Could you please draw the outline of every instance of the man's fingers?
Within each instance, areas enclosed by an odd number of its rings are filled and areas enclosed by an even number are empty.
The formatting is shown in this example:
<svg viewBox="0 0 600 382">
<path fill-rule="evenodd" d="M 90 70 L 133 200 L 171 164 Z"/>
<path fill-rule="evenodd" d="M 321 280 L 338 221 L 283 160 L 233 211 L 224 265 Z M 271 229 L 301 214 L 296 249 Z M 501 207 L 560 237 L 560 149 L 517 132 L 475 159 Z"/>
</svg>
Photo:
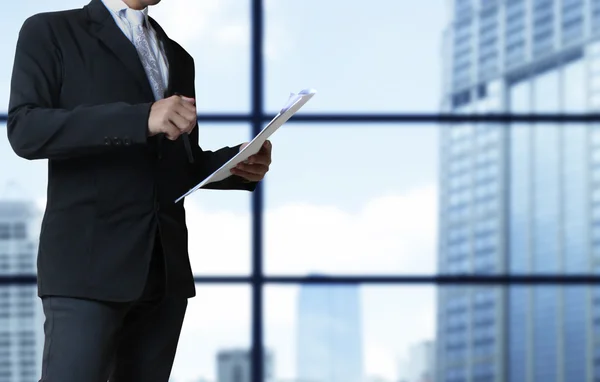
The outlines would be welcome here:
<svg viewBox="0 0 600 382">
<path fill-rule="evenodd" d="M 196 114 L 196 107 L 194 102 L 188 101 L 187 102 L 184 98 L 180 99 L 179 105 L 187 110 L 188 110 L 194 114 Z"/>
<path fill-rule="evenodd" d="M 195 105 L 196 100 L 193 98 L 182 96 L 180 98 L 187 103 L 189 103 Z"/>
<path fill-rule="evenodd" d="M 173 112 L 169 117 L 169 121 L 177 128 L 181 131 L 187 131 L 187 128 L 188 130 L 190 124 L 184 117 L 177 113 Z"/>
<path fill-rule="evenodd" d="M 250 156 L 246 161 L 250 164 L 254 164 L 269 165 L 272 163 L 267 155 L 258 154 Z"/>
<path fill-rule="evenodd" d="M 231 169 L 232 174 L 239 176 L 246 179 L 246 180 L 253 181 L 260 181 L 262 177 L 262 176 L 236 168 Z"/>
<path fill-rule="evenodd" d="M 197 121 L 197 115 L 193 112 L 187 109 L 183 108 L 178 108 L 177 110 L 176 108 L 176 113 L 180 115 L 188 124 L 190 130 L 194 128 Z"/>
<path fill-rule="evenodd" d="M 236 166 L 237 170 L 238 169 L 248 173 L 259 175 L 264 175 L 268 170 L 268 166 L 261 164 L 247 164 L 241 163 Z"/>
<path fill-rule="evenodd" d="M 261 152 L 262 151 L 269 154 L 272 152 L 272 143 L 268 140 L 267 139 L 261 148 Z"/>
<path fill-rule="evenodd" d="M 165 136 L 170 140 L 174 141 L 178 139 L 181 134 L 181 132 L 177 126 L 176 126 L 171 122 L 166 125 L 166 127 Z"/>
</svg>

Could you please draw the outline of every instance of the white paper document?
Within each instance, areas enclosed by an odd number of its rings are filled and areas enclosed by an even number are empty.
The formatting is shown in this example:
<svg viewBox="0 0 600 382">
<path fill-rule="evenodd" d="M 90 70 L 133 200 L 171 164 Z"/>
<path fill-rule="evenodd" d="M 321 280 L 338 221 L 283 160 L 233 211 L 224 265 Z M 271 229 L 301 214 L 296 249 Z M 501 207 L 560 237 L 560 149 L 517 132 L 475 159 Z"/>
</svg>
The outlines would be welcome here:
<svg viewBox="0 0 600 382">
<path fill-rule="evenodd" d="M 232 175 L 231 170 L 241 162 L 245 161 L 251 156 L 259 152 L 266 140 L 278 129 L 306 104 L 317 92 L 312 89 L 306 89 L 296 94 L 292 93 L 286 104 L 268 125 L 245 147 L 240 152 L 227 162 L 220 168 L 175 201 L 176 203 L 201 188 L 211 183 L 221 181 Z"/>
</svg>

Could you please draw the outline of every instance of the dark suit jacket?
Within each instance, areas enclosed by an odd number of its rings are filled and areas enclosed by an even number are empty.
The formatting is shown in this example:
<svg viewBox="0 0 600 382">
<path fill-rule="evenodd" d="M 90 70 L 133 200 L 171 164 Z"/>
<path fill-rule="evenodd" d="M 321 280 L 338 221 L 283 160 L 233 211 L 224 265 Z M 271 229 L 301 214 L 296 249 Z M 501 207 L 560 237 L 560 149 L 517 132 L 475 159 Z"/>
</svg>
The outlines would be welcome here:
<svg viewBox="0 0 600 382">
<path fill-rule="evenodd" d="M 148 117 L 154 97 L 135 48 L 122 32 L 100 0 L 94 0 L 82 9 L 39 14 L 26 20 L 19 34 L 13 71 L 7 130 L 10 143 L 17 155 L 29 159 L 48 159 L 47 205 L 42 225 L 38 259 L 38 294 L 90 298 L 109 301 L 131 301 L 140 296 L 144 287 L 156 231 L 160 234 L 169 277 L 169 286 L 173 292 L 189 297 L 196 293 L 188 256 L 188 236 L 183 203 L 174 204 L 174 200 L 217 169 L 239 151 L 239 146 L 224 148 L 215 152 L 203 151 L 198 144 L 198 128 L 189 136 L 195 162 L 189 161 L 181 138 L 173 142 L 162 136 L 147 138 Z M 180 46 L 169 38 L 153 19 L 153 25 L 164 44 L 170 67 L 170 83 L 167 96 L 176 93 L 195 98 L 194 81 L 195 72 L 193 58 Z M 257 184 L 243 182 L 241 178 L 233 176 L 211 188 L 253 190 Z"/>
</svg>

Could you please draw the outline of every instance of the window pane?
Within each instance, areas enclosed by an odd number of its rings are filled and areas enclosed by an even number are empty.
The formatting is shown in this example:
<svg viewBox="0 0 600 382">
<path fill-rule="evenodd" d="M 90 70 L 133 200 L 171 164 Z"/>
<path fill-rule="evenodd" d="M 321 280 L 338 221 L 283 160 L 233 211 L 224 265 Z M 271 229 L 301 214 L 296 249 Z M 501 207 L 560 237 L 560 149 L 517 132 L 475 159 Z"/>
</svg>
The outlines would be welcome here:
<svg viewBox="0 0 600 382">
<path fill-rule="evenodd" d="M 481 2 L 431 0 L 426 2 L 377 0 L 369 2 L 346 2 L 342 8 L 337 3 L 310 0 L 302 2 L 267 2 L 266 33 L 266 104 L 269 111 L 275 112 L 289 92 L 306 87 L 316 88 L 320 94 L 307 106 L 307 110 L 322 112 L 386 112 L 415 111 L 436 112 L 440 110 L 455 112 L 494 93 L 493 110 L 504 111 L 509 109 L 504 96 L 506 84 L 520 77 L 535 76 L 552 68 L 569 66 L 572 60 L 580 60 L 594 68 L 598 43 L 592 44 L 592 33 L 598 33 L 598 27 L 588 28 L 582 15 L 598 14 L 598 6 L 579 1 L 566 2 L 561 6 L 551 0 L 529 1 L 522 0 Z M 583 91 L 592 79 L 587 77 L 586 82 L 575 85 Z M 593 85 L 589 95 L 597 95 L 597 86 Z M 594 26 L 600 17 L 594 16 Z"/>
<path fill-rule="evenodd" d="M 189 237 L 189 253 L 193 271 L 197 274 L 249 274 L 250 270 L 251 232 L 250 193 L 245 191 L 199 190 L 185 200 Z M 7 140 L 5 125 L 1 124 L 0 130 L 0 163 L 4 164 L 0 173 L 0 199 L 25 200 L 35 204 L 41 209 L 45 208 L 47 177 L 47 160 L 27 161 L 16 156 Z M 203 150 L 216 150 L 225 146 L 235 146 L 249 139 L 249 126 L 245 124 L 211 124 L 201 123 L 200 128 L 200 140 Z M 7 229 L 5 234 L 0 223 L 0 242 L 2 236 L 18 232 L 18 228 Z M 35 225 L 39 228 L 40 221 Z"/>
<path fill-rule="evenodd" d="M 265 240 L 266 272 L 273 274 L 297 274 L 432 273 L 459 274 L 548 273 L 597 273 L 596 257 L 600 255 L 600 131 L 596 126 L 577 124 L 554 125 L 550 124 L 504 126 L 497 124 L 466 124 L 444 127 L 400 125 L 322 125 L 294 124 L 274 136 L 274 161 L 266 185 L 267 202 Z"/>
<path fill-rule="evenodd" d="M 237 373 L 243 377 L 239 381 L 248 381 L 249 363 L 248 352 L 250 348 L 250 290 L 244 286 L 211 286 L 197 285 L 197 296 L 190 299 L 171 376 L 173 381 L 181 382 L 192 381 L 237 381 L 231 377 Z"/>
<path fill-rule="evenodd" d="M 273 381 L 298 381 L 359 382 L 374 380 L 391 381 L 427 381 L 434 380 L 435 327 L 436 323 L 435 306 L 435 289 L 430 287 L 363 287 L 351 286 L 306 285 L 289 287 L 268 287 L 265 292 L 265 345 L 272 353 L 275 360 Z M 413 370 L 406 370 L 398 360 L 413 355 Z"/>
<path fill-rule="evenodd" d="M 176 1 L 163 1 L 150 12 L 161 25 L 170 38 L 180 44 L 194 58 L 196 70 L 196 89 L 197 107 L 199 112 L 247 112 L 250 108 L 250 0 L 180 0 Z"/>
<path fill-rule="evenodd" d="M 268 273 L 284 274 L 329 273 L 431 273 L 435 271 L 437 207 L 438 128 L 433 126 L 375 125 L 320 125 L 294 124 L 277 132 L 273 139 L 273 162 L 265 184 L 266 199 L 265 234 L 265 268 Z"/>
<path fill-rule="evenodd" d="M 152 8 L 149 14 L 159 22 L 169 37 L 178 43 L 191 54 L 195 61 L 196 71 L 196 91 L 198 111 L 244 112 L 249 110 L 250 84 L 249 76 L 250 64 L 250 21 L 248 0 L 236 0 L 206 1 L 182 0 L 176 2 L 166 1 Z M 18 33 L 25 19 L 34 14 L 41 12 L 80 8 L 88 3 L 80 0 L 57 0 L 51 1 L 29 0 L 21 0 L 13 3 L 0 15 L 0 22 L 3 26 L 4 33 L 0 37 L 0 47 L 5 54 L 0 62 L 0 113 L 6 112 L 8 107 L 11 75 Z"/>
<path fill-rule="evenodd" d="M 437 111 L 441 99 L 440 90 L 442 84 L 440 47 L 443 39 L 443 30 L 446 25 L 446 8 L 443 0 L 415 1 L 398 1 L 378 0 L 370 2 L 345 2 L 341 7 L 339 3 L 310 0 L 302 2 L 266 1 L 265 33 L 266 85 L 266 107 L 271 113 L 282 107 L 289 93 L 307 87 L 316 88 L 320 93 L 306 106 L 306 110 L 323 111 L 343 111 L 348 112 L 418 110 Z"/>
<path fill-rule="evenodd" d="M 307 380 L 336 382 L 371 381 L 440 381 L 444 382 L 485 381 L 581 381 L 600 378 L 595 366 L 600 356 L 597 338 L 600 331 L 599 309 L 596 299 L 597 287 L 522 286 L 500 287 L 405 287 L 307 285 L 298 287 L 269 287 L 266 291 L 266 345 L 274 357 L 275 380 Z"/>
</svg>

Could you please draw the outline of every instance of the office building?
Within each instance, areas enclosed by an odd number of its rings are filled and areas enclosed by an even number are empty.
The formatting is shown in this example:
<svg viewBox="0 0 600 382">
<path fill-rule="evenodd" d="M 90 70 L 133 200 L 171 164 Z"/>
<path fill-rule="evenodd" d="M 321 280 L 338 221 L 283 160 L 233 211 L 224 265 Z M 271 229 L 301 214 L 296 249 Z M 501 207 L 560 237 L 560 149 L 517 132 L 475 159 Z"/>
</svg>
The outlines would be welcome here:
<svg viewBox="0 0 600 382">
<path fill-rule="evenodd" d="M 22 286 L 14 285 L 8 286 L 0 284 L 0 382 L 33 382 L 38 380 L 41 372 L 41 354 L 43 346 L 43 316 L 35 285 Z M 15 275 L 35 275 L 37 252 L 39 216 L 38 211 L 32 203 L 19 201 L 4 200 L 0 202 L 0 275 L 6 276 Z"/>
<path fill-rule="evenodd" d="M 247 350 L 235 349 L 220 351 L 217 355 L 217 382 L 251 382 L 252 378 L 251 359 L 251 353 Z M 273 377 L 273 356 L 270 352 L 266 352 L 264 362 L 264 370 L 265 382 L 271 381 Z"/>
<path fill-rule="evenodd" d="M 298 381 L 341 382 L 363 382 L 363 349 L 360 299 L 358 287 L 339 285 L 330 286 L 312 285 L 303 285 L 300 290 L 298 302 L 297 361 L 296 368 Z"/>
<path fill-rule="evenodd" d="M 558 274 L 596 273 L 599 269 L 600 240 L 600 131 L 594 125 L 545 123 L 504 125 L 463 123 L 441 130 L 439 270 L 447 274 Z M 454 113 L 574 113 L 598 110 L 600 103 L 600 1 L 550 0 L 457 0 L 451 3 L 452 17 L 444 39 L 444 88 L 443 111 Z M 573 382 L 592 382 L 600 379 L 598 336 L 600 332 L 600 295 L 585 287 L 538 286 L 483 287 L 441 288 L 438 297 L 438 319 L 437 380 L 441 382 Z"/>
<path fill-rule="evenodd" d="M 435 377 L 435 359 L 436 347 L 434 341 L 424 341 L 415 344 L 409 347 L 407 357 L 399 363 L 399 382 L 433 382 Z"/>
</svg>

